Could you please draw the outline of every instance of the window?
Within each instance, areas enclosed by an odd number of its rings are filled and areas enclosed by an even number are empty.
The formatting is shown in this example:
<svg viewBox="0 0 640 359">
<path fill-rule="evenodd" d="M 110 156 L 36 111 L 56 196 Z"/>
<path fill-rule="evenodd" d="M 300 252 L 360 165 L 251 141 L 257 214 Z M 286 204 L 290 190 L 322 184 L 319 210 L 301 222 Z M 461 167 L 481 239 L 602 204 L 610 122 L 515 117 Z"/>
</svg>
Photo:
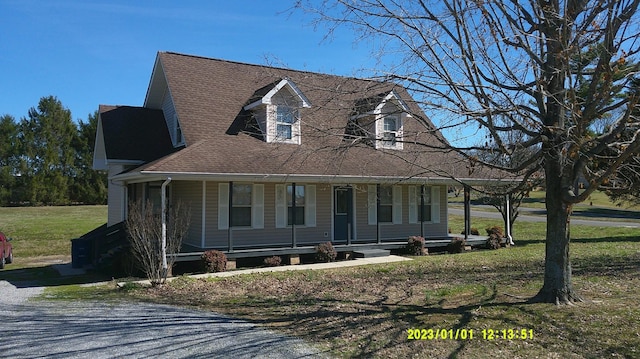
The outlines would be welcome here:
<svg viewBox="0 0 640 359">
<path fill-rule="evenodd" d="M 177 114 L 174 114 L 174 118 L 175 128 L 174 137 L 175 145 L 183 144 L 184 142 L 183 134 L 181 128 L 180 123 L 178 119 Z"/>
<path fill-rule="evenodd" d="M 232 197 L 231 220 L 232 227 L 250 227 L 252 224 L 251 213 L 252 215 L 252 185 L 248 184 L 234 184 L 233 185 Z"/>
<path fill-rule="evenodd" d="M 397 129 L 398 129 L 397 124 L 397 117 L 388 116 L 383 118 L 383 134 L 382 138 L 384 146 L 391 146 L 391 147 L 396 145 Z"/>
<path fill-rule="evenodd" d="M 297 117 L 297 109 L 292 108 L 287 106 L 277 106 L 276 119 L 276 138 L 282 140 L 291 140 L 293 137 L 293 125 L 296 121 Z"/>
<path fill-rule="evenodd" d="M 181 127 L 179 121 L 176 121 L 176 140 L 178 144 L 183 143 L 183 137 Z"/>
<path fill-rule="evenodd" d="M 440 186 L 408 186 L 409 204 L 409 223 L 440 223 Z"/>
<path fill-rule="evenodd" d="M 382 223 L 389 223 L 393 222 L 393 186 L 380 186 L 379 201 L 378 221 Z"/>
<path fill-rule="evenodd" d="M 417 196 L 418 219 L 421 222 L 432 222 L 432 202 L 431 197 L 432 188 L 423 186 L 421 188 L 422 192 L 421 195 Z M 424 207 L 422 205 L 424 202 Z"/>
<path fill-rule="evenodd" d="M 307 227 L 316 227 L 316 185 L 311 185 L 295 184 L 295 190 L 293 182 L 292 184 L 275 184 L 275 228 L 285 228 L 294 224 Z"/>
<path fill-rule="evenodd" d="M 293 185 L 287 185 L 287 203 L 288 207 L 287 218 L 288 225 L 294 225 L 294 217 L 295 219 L 295 225 L 305 225 L 305 186 L 295 186 L 295 197 L 293 191 Z M 293 207 L 295 202 L 295 208 Z"/>
</svg>

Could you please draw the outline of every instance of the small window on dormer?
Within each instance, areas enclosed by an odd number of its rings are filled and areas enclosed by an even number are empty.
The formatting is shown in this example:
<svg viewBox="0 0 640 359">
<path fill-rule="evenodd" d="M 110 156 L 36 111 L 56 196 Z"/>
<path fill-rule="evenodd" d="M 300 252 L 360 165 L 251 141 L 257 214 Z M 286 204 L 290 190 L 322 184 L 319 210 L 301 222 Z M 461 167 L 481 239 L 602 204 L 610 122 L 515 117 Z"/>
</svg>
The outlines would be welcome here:
<svg viewBox="0 0 640 359">
<path fill-rule="evenodd" d="M 383 120 L 383 132 L 382 137 L 383 145 L 386 146 L 392 147 L 396 145 L 396 141 L 398 128 L 397 124 L 398 120 L 396 116 L 386 116 Z"/>
<path fill-rule="evenodd" d="M 279 105 L 276 112 L 276 138 L 282 140 L 291 140 L 293 137 L 293 126 L 297 120 L 298 114 L 297 116 L 298 111 L 296 108 L 292 108 L 287 106 Z"/>
<path fill-rule="evenodd" d="M 184 143 L 183 133 L 182 132 L 179 120 L 178 119 L 177 114 L 174 114 L 175 130 L 174 136 L 175 144 L 176 145 L 180 145 Z"/>
</svg>

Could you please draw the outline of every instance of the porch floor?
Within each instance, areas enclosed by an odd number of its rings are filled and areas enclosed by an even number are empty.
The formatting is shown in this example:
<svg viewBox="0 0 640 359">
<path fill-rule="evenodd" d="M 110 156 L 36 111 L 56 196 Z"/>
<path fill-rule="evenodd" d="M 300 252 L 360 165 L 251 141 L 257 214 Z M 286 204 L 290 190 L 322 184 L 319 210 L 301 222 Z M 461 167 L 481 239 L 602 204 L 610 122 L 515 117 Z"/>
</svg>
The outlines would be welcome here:
<svg viewBox="0 0 640 359">
<path fill-rule="evenodd" d="M 221 250 L 230 259 L 258 257 L 278 256 L 296 254 L 308 254 L 315 253 L 315 246 L 309 245 L 295 247 L 251 248 L 235 249 L 231 251 L 218 248 L 199 248 L 194 246 L 183 244 L 181 252 L 177 254 L 176 261 L 181 262 L 195 261 L 200 259 L 205 250 L 216 249 Z M 407 245 L 407 241 L 392 241 L 394 242 L 368 243 L 338 244 L 334 244 L 334 248 L 338 253 L 347 252 L 360 252 L 374 250 L 384 250 L 389 251 L 403 248 Z M 425 243 L 426 248 L 446 247 L 450 243 L 453 238 L 460 238 L 460 235 L 451 235 L 446 238 L 441 237 L 435 238 L 426 238 Z M 470 235 L 467 239 L 467 245 L 472 246 L 479 246 L 486 242 L 487 236 Z"/>
</svg>

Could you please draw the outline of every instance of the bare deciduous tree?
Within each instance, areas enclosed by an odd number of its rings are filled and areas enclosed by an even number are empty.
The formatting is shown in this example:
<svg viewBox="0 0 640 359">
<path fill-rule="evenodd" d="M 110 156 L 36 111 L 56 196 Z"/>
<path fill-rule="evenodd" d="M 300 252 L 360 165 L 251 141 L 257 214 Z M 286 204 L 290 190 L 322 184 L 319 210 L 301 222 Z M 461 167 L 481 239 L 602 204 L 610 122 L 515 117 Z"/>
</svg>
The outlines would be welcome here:
<svg viewBox="0 0 640 359">
<path fill-rule="evenodd" d="M 152 285 L 159 285 L 165 283 L 168 273 L 163 269 L 162 252 L 162 223 L 160 210 L 154 207 L 151 201 L 138 201 L 130 203 L 128 216 L 125 222 L 128 235 L 131 245 L 132 252 L 139 266 L 146 274 Z M 187 233 L 190 220 L 190 209 L 179 200 L 175 205 L 167 211 L 166 251 L 168 268 L 172 268 L 175 261 L 175 254 L 179 252 L 183 239 Z"/>
<path fill-rule="evenodd" d="M 536 173 L 545 173 L 547 220 L 544 284 L 533 301 L 568 303 L 582 300 L 573 288 L 569 254 L 570 218 L 573 205 L 583 201 L 594 191 L 614 177 L 619 167 L 640 150 L 640 120 L 634 114 L 640 95 L 630 87 L 638 69 L 635 57 L 640 49 L 637 11 L 640 0 L 599 0 L 587 1 L 535 0 L 524 1 L 504 0 L 363 0 L 328 0 L 321 2 L 299 0 L 295 8 L 314 13 L 319 25 L 329 25 L 329 34 L 342 25 L 358 31 L 359 39 L 376 45 L 381 67 L 376 69 L 381 79 L 397 81 L 409 89 L 419 102 L 428 119 L 449 135 L 459 134 L 468 138 L 483 138 L 482 145 L 470 145 L 468 141 L 454 141 L 422 145 L 457 151 L 473 162 L 519 174 L 524 182 Z M 502 156 L 520 155 L 526 148 L 527 157 L 515 162 L 494 163 L 475 156 L 474 152 L 491 151 Z M 519 131 L 527 137 L 516 145 L 508 140 L 511 131 Z M 577 178 L 584 178 L 586 186 L 582 192 L 574 191 Z M 412 114 L 415 121 L 424 119 L 423 114 Z"/>
</svg>

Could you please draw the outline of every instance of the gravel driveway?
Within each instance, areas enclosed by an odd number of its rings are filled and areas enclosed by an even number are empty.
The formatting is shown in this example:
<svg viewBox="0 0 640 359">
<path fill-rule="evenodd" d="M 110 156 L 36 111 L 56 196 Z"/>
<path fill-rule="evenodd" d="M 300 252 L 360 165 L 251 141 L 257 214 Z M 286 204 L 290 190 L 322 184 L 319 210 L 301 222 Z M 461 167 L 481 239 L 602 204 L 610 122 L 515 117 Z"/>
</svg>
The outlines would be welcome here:
<svg viewBox="0 0 640 359">
<path fill-rule="evenodd" d="M 269 331 L 247 322 L 214 313 L 185 309 L 173 306 L 139 303 L 119 303 L 48 301 L 28 301 L 29 297 L 42 293 L 43 287 L 17 288 L 6 281 L 0 281 L 0 318 L 2 318 L 3 338 L 0 342 L 0 356 L 10 358 L 110 358 L 117 357 L 140 358 L 156 357 L 183 358 L 325 358 L 325 354 L 300 340 Z"/>
</svg>

